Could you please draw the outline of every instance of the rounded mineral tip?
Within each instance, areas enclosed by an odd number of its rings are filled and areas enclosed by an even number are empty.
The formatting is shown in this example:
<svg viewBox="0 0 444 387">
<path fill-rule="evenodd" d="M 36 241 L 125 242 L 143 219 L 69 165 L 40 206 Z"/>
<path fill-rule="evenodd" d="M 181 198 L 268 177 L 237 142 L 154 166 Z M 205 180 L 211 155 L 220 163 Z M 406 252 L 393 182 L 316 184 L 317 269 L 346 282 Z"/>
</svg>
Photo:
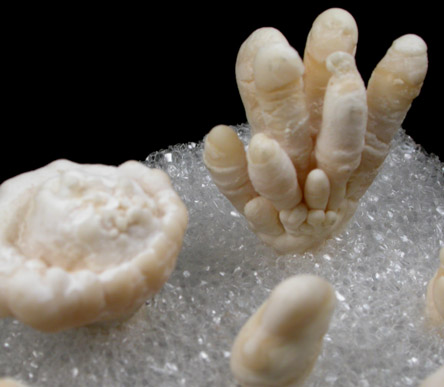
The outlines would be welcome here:
<svg viewBox="0 0 444 387">
<path fill-rule="evenodd" d="M 287 44 L 283 43 L 276 43 L 264 47 L 259 50 L 256 56 L 254 64 L 254 71 L 257 87 L 269 91 L 277 90 L 292 82 L 296 81 L 303 75 L 304 69 L 303 63 L 296 50 Z"/>
<path fill-rule="evenodd" d="M 343 51 L 353 54 L 355 53 L 358 37 L 358 30 L 356 22 L 352 15 L 344 9 L 338 8 L 331 8 L 321 13 L 315 20 L 307 39 L 306 50 L 312 56 L 319 62 L 323 62 L 333 51 Z"/>
<path fill-rule="evenodd" d="M 390 63 L 390 66 L 397 67 L 397 71 L 398 75 L 408 82 L 414 84 L 422 84 L 427 70 L 428 61 L 427 60 L 427 46 L 423 39 L 417 35 L 413 34 L 408 34 L 400 37 L 394 41 L 389 52 L 389 60 L 397 63 Z"/>
<path fill-rule="evenodd" d="M 124 318 L 131 315 L 166 282 L 175 265 L 187 223 L 186 208 L 172 187 L 168 176 L 160 170 L 151 169 L 136 161 L 129 161 L 117 167 L 101 165 L 78 164 L 65 160 L 58 160 L 42 168 L 17 176 L 3 183 L 0 189 L 0 212 L 2 219 L 0 226 L 0 317 L 12 316 L 39 330 L 56 331 L 97 322 Z"/>
<path fill-rule="evenodd" d="M 274 289 L 269 297 L 243 327 L 236 338 L 231 351 L 231 369 L 236 379 L 242 386 L 273 387 L 287 386 L 302 382 L 310 373 L 320 352 L 322 344 L 322 339 L 326 332 L 336 303 L 334 288 L 326 281 L 319 277 L 311 275 L 298 275 L 285 280 Z"/>
<path fill-rule="evenodd" d="M 212 129 L 206 137 L 204 149 L 203 160 L 211 175 L 212 179 L 218 188 L 231 202 L 238 211 L 242 213 L 247 202 L 257 195 L 248 177 L 247 162 L 244 146 L 232 128 L 224 125 L 218 125 Z"/>
<path fill-rule="evenodd" d="M 298 184 L 296 171 L 289 157 L 281 147 L 278 142 L 270 138 L 264 134 L 260 133 L 253 136 L 250 142 L 247 155 L 248 165 L 248 174 L 255 190 L 264 197 L 271 201 L 277 210 L 287 209 L 291 209 L 301 201 L 302 196 L 302 192 Z"/>
<path fill-rule="evenodd" d="M 218 125 L 211 130 L 207 136 L 205 142 L 205 153 L 204 155 L 206 163 L 216 166 L 223 167 L 235 165 L 244 162 L 245 156 L 244 148 L 236 133 L 229 127 L 224 125 Z"/>
<path fill-rule="evenodd" d="M 304 88 L 306 97 L 307 107 L 310 113 L 310 131 L 313 137 L 318 133 L 322 120 L 322 109 L 324 96 L 326 87 L 331 74 L 326 67 L 326 58 L 332 53 L 338 51 L 343 51 L 353 55 L 355 54 L 358 37 L 358 31 L 356 23 L 351 14 L 344 10 L 339 8 L 333 8 L 325 11 L 318 16 L 315 20 L 308 36 L 303 59 L 305 68 L 304 83 Z"/>
</svg>

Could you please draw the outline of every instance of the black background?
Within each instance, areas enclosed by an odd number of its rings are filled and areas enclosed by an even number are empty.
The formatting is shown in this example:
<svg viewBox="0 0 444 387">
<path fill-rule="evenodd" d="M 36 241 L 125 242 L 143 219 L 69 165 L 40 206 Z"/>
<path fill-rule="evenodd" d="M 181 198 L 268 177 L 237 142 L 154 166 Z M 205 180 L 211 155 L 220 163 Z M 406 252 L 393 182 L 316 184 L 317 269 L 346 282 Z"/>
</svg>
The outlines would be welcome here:
<svg viewBox="0 0 444 387">
<path fill-rule="evenodd" d="M 144 160 L 149 153 L 176 143 L 200 140 L 216 124 L 240 124 L 246 120 L 235 82 L 234 66 L 238 49 L 251 32 L 260 27 L 272 26 L 282 31 L 289 41 L 302 55 L 307 34 L 315 17 L 327 8 L 340 7 L 347 9 L 356 19 L 359 30 L 357 64 L 363 78 L 367 82 L 373 68 L 382 57 L 395 38 L 407 33 L 417 33 L 429 46 L 429 71 L 421 94 L 414 102 L 403 127 L 427 152 L 436 154 L 444 161 L 443 139 L 438 137 L 443 131 L 441 116 L 443 98 L 436 92 L 442 90 L 441 61 L 442 24 L 439 11 L 425 2 L 388 7 L 389 1 L 380 5 L 373 2 L 318 1 L 314 5 L 278 2 L 234 4 L 214 2 L 199 6 L 191 4 L 135 7 L 130 5 L 77 6 L 23 8 L 11 10 L 4 18 L 9 19 L 3 50 L 5 95 L 1 163 L 1 181 L 22 172 L 37 168 L 57 158 L 65 158 L 84 163 L 118 164 L 129 159 Z"/>
</svg>

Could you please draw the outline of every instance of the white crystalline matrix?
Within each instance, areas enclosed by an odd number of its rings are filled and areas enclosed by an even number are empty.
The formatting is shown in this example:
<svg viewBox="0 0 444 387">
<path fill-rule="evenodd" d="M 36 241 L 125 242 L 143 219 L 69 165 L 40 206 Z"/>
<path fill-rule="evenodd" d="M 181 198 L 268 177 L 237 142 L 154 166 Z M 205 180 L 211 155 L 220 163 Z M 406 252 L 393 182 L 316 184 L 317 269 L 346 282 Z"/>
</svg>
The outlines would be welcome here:
<svg viewBox="0 0 444 387">
<path fill-rule="evenodd" d="M 389 150 L 391 140 L 401 125 L 413 100 L 419 93 L 427 71 L 427 46 L 421 38 L 411 34 L 402 36 L 395 41 L 374 70 L 366 88 L 356 67 L 354 56 L 356 49 L 358 32 L 354 18 L 344 10 L 333 7 L 317 17 L 308 36 L 303 61 L 279 31 L 273 28 L 262 28 L 254 31 L 241 47 L 236 61 L 236 80 L 252 133 L 252 137 L 247 151 L 232 129 L 223 125 L 217 126 L 206 136 L 204 160 L 217 187 L 247 219 L 250 226 L 262 240 L 281 253 L 302 252 L 320 245 L 327 239 L 342 229 L 354 213 L 359 200 L 373 181 Z"/>
<path fill-rule="evenodd" d="M 101 165 L 81 165 L 65 160 L 58 160 L 42 168 L 18 176 L 3 183 L 0 188 L 0 317 L 12 316 L 39 330 L 56 331 L 101 321 L 119 319 L 129 316 L 142 305 L 144 301 L 160 289 L 173 270 L 187 223 L 187 209 L 173 189 L 167 175 L 160 170 L 150 169 L 137 161 L 129 161 L 117 167 Z"/>
</svg>

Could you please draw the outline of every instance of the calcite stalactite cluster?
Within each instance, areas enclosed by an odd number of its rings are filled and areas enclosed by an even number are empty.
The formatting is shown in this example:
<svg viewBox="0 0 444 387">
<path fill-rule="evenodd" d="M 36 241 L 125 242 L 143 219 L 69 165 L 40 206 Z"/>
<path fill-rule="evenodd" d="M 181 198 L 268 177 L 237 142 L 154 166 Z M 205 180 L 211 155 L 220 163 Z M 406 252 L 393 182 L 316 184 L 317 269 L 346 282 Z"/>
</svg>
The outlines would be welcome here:
<svg viewBox="0 0 444 387">
<path fill-rule="evenodd" d="M 389 150 L 391 140 L 401 125 L 413 100 L 419 93 L 427 71 L 427 46 L 417 35 L 405 35 L 394 41 L 385 56 L 376 67 L 366 87 L 356 67 L 354 56 L 356 51 L 358 31 L 353 17 L 346 11 L 336 8 L 325 11 L 315 21 L 308 37 L 303 61 L 278 30 L 271 28 L 262 28 L 253 32 L 240 48 L 236 65 L 236 79 L 252 134 L 247 150 L 232 129 L 222 124 L 213 128 L 205 139 L 204 161 L 217 187 L 246 218 L 250 226 L 263 241 L 282 253 L 302 252 L 319 246 L 345 225 L 354 213 L 360 199 L 374 179 Z M 308 276 L 288 279 L 278 286 L 269 298 L 241 329 L 232 348 L 231 369 L 237 380 L 244 386 L 279 386 L 300 385 L 310 372 L 315 362 L 333 310 L 334 291 L 324 280 Z M 429 286 L 428 304 L 434 319 L 442 318 L 440 296 L 442 292 L 439 271 Z"/>
<path fill-rule="evenodd" d="M 391 140 L 401 125 L 413 99 L 419 94 L 427 69 L 427 47 L 421 38 L 415 35 L 405 35 L 395 41 L 373 72 L 366 88 L 356 67 L 354 56 L 356 50 L 358 33 L 355 21 L 348 12 L 337 8 L 327 10 L 316 19 L 309 34 L 303 60 L 279 31 L 273 28 L 262 28 L 253 32 L 240 48 L 236 64 L 236 79 L 252 134 L 247 152 L 231 128 L 220 124 L 207 135 L 205 142 L 204 161 L 219 189 L 247 219 L 251 227 L 263 241 L 281 253 L 300 252 L 317 247 L 343 227 L 354 213 L 360 198 L 371 184 L 388 152 Z"/>
</svg>

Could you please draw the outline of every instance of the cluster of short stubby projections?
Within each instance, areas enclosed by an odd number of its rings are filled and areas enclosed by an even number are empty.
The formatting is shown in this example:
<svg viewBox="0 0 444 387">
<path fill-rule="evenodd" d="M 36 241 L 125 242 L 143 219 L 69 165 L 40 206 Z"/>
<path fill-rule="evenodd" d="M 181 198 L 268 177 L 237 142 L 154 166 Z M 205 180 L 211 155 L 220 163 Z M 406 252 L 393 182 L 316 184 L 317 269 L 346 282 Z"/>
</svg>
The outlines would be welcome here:
<svg viewBox="0 0 444 387">
<path fill-rule="evenodd" d="M 405 35 L 396 40 L 375 69 L 366 88 L 354 60 L 358 32 L 353 16 L 341 9 L 329 9 L 316 19 L 309 34 L 303 60 L 278 30 L 266 27 L 253 32 L 241 47 L 236 64 L 236 77 L 252 134 L 247 151 L 233 130 L 226 126 L 216 126 L 205 139 L 204 160 L 216 184 L 262 240 L 280 253 L 298 253 L 321 247 L 325 240 L 341 230 L 354 213 L 360 198 L 372 182 L 389 150 L 390 142 L 420 90 L 427 70 L 427 46 L 417 35 Z M 4 183 L 0 188 L 0 317 L 14 317 L 38 330 L 52 332 L 94 323 L 128 317 L 161 288 L 173 271 L 187 225 L 187 211 L 165 173 L 132 160 L 117 167 L 101 165 L 80 165 L 64 160 L 58 160 L 38 170 L 20 175 Z M 245 386 L 295 386 L 303 382 L 310 373 L 316 361 L 336 303 L 335 290 L 326 280 L 312 275 L 299 275 L 287 279 L 277 286 L 265 302 L 243 327 L 234 342 L 231 354 L 231 368 L 237 381 Z M 428 287 L 427 312 L 435 325 L 444 326 L 444 249 L 440 254 L 441 265 Z M 424 386 L 443 386 L 442 369 L 424 382 Z M 15 382 L 3 379 L 0 386 L 12 386 Z"/>
</svg>

